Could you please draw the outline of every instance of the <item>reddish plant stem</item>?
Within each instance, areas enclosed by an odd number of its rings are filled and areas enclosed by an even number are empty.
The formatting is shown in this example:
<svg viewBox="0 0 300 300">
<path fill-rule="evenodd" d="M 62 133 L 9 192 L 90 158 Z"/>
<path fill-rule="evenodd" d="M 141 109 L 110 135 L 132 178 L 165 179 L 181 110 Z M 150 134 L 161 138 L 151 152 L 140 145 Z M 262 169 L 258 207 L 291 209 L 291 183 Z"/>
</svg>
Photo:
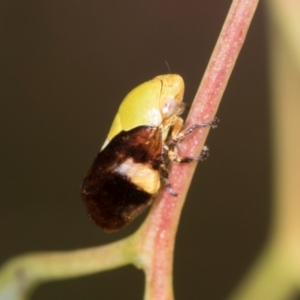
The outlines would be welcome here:
<svg viewBox="0 0 300 300">
<path fill-rule="evenodd" d="M 146 276 L 146 284 L 145 299 L 168 300 L 174 299 L 172 285 L 173 252 L 176 232 L 182 207 L 188 189 L 196 166 L 196 164 L 192 163 L 183 165 L 173 164 L 170 173 L 170 181 L 174 190 L 179 193 L 179 197 L 174 197 L 165 188 L 153 206 L 148 218 L 138 232 L 141 236 L 139 241 L 140 253 L 137 263 L 145 270 Z M 204 76 L 196 95 L 186 123 L 187 127 L 192 124 L 208 121 L 213 119 L 233 68 L 246 36 L 251 21 L 259 0 L 235 0 L 232 4 L 228 15 L 208 66 Z M 180 148 L 182 154 L 189 156 L 198 156 L 203 146 L 208 132 L 208 128 L 201 128 L 182 141 Z"/>
<path fill-rule="evenodd" d="M 97 249 L 79 250 L 75 252 L 39 255 L 17 258 L 8 263 L 1 274 L 6 281 L 5 288 L 17 295 L 20 287 L 20 282 L 17 281 L 13 273 L 25 264 L 25 270 L 33 275 L 28 285 L 28 289 L 39 282 L 89 274 L 102 270 L 124 265 L 133 261 L 146 271 L 146 284 L 145 299 L 168 300 L 174 299 L 172 285 L 173 252 L 176 232 L 182 207 L 196 164 L 192 163 L 184 165 L 173 164 L 170 174 L 170 179 L 173 189 L 179 193 L 179 197 L 173 197 L 165 188 L 153 206 L 151 212 L 141 228 L 132 236 L 122 241 Z M 187 121 L 187 126 L 196 123 L 212 120 L 215 114 L 229 77 L 245 38 L 251 20 L 259 0 L 235 0 L 232 4 L 230 11 L 199 89 L 197 93 Z M 198 156 L 208 133 L 208 128 L 202 128 L 187 137 L 180 145 L 182 154 L 190 156 Z M 94 266 L 95 256 L 100 266 Z M 105 259 L 107 263 L 103 263 L 101 259 Z M 10 299 L 15 299 L 12 294 Z"/>
</svg>

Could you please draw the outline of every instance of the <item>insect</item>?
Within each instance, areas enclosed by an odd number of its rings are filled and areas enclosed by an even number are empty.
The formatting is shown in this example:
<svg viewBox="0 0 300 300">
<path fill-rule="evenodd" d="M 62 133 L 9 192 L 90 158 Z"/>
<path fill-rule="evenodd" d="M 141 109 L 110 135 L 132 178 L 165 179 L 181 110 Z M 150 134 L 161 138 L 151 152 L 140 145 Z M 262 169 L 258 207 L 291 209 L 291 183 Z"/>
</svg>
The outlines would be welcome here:
<svg viewBox="0 0 300 300">
<path fill-rule="evenodd" d="M 127 95 L 120 106 L 106 140 L 84 180 L 82 185 L 81 192 L 89 214 L 95 223 L 105 231 L 110 232 L 116 231 L 128 224 L 147 207 L 151 204 L 161 185 L 161 181 L 164 181 L 171 194 L 176 195 L 168 181 L 168 174 L 166 166 L 169 161 L 186 162 L 202 160 L 205 154 L 197 158 L 179 157 L 176 150 L 178 141 L 200 126 L 214 125 L 214 121 L 201 124 L 197 124 L 181 132 L 183 121 L 180 116 L 184 110 L 185 105 L 182 101 L 184 90 L 184 82 L 181 76 L 174 74 L 168 74 L 159 76 L 138 86 Z"/>
</svg>

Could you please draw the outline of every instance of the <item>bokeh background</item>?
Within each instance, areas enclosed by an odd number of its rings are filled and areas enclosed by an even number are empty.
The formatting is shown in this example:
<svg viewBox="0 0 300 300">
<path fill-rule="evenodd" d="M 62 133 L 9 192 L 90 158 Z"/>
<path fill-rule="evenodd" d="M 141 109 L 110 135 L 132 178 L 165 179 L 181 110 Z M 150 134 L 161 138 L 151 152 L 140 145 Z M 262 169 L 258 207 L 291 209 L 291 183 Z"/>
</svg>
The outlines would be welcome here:
<svg viewBox="0 0 300 300">
<path fill-rule="evenodd" d="M 196 0 L 71 1 L 17 1 L 1 0 L 0 19 L 0 187 L 0 263 L 13 256 L 33 251 L 78 249 L 108 243 L 129 235 L 143 221 L 144 215 L 119 233 L 105 234 L 95 227 L 86 214 L 79 192 L 81 182 L 105 138 L 120 102 L 133 87 L 159 74 L 169 73 L 166 60 L 172 72 L 182 74 L 186 84 L 185 102 L 190 103 L 204 71 L 230 5 L 230 0 Z M 271 160 L 269 100 L 267 74 L 268 57 L 267 53 L 266 14 L 261 3 L 255 16 L 246 41 L 231 78 L 218 113 L 221 122 L 218 129 L 211 131 L 207 144 L 210 148 L 210 158 L 199 165 L 182 215 L 176 244 L 174 282 L 176 299 L 225 299 L 244 276 L 262 248 L 267 238 L 271 211 Z M 37 289 L 32 299 L 123 299 L 142 300 L 144 284 L 143 272 L 129 266 L 124 268 L 86 277 L 44 284 Z"/>
</svg>

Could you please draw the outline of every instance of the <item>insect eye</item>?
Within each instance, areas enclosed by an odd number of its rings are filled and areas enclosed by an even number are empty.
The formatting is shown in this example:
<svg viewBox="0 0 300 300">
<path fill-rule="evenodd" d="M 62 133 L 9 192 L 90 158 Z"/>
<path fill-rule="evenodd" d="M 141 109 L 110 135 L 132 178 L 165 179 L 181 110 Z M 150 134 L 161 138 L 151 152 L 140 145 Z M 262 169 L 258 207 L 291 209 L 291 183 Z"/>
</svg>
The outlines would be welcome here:
<svg viewBox="0 0 300 300">
<path fill-rule="evenodd" d="M 167 119 L 173 115 L 174 115 L 177 109 L 177 104 L 174 98 L 164 98 L 161 103 L 161 107 L 160 108 L 163 119 Z"/>
</svg>

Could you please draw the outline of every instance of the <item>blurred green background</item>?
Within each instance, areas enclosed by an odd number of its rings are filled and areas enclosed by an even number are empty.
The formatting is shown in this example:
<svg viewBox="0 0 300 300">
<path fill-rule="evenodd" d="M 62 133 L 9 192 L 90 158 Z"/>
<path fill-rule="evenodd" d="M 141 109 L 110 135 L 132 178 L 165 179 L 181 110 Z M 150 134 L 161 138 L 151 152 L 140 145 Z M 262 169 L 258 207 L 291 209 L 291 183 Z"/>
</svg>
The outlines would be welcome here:
<svg viewBox="0 0 300 300">
<path fill-rule="evenodd" d="M 157 75 L 169 72 L 165 60 L 169 64 L 171 71 L 182 75 L 186 84 L 185 102 L 190 103 L 206 66 L 231 2 L 213 0 L 135 1 L 10 1 L 2 0 L 0 14 L 0 142 L 0 186 L 1 190 L 0 211 L 0 263 L 13 256 L 31 251 L 52 250 L 68 250 L 104 244 L 128 235 L 138 227 L 145 214 L 127 228 L 115 234 L 103 234 L 88 218 L 79 193 L 80 184 L 105 138 L 120 102 L 133 87 Z M 211 131 L 207 144 L 210 148 L 210 158 L 199 165 L 181 219 L 175 252 L 175 265 L 174 282 L 176 299 L 225 299 L 239 282 L 261 249 L 267 237 L 271 211 L 270 186 L 270 124 L 267 73 L 267 47 L 264 6 L 260 5 L 224 96 L 218 115 L 221 121 L 218 129 Z M 142 272 L 132 267 L 120 269 L 82 278 L 44 284 L 38 288 L 32 299 L 123 299 L 142 300 L 144 278 Z"/>
</svg>

